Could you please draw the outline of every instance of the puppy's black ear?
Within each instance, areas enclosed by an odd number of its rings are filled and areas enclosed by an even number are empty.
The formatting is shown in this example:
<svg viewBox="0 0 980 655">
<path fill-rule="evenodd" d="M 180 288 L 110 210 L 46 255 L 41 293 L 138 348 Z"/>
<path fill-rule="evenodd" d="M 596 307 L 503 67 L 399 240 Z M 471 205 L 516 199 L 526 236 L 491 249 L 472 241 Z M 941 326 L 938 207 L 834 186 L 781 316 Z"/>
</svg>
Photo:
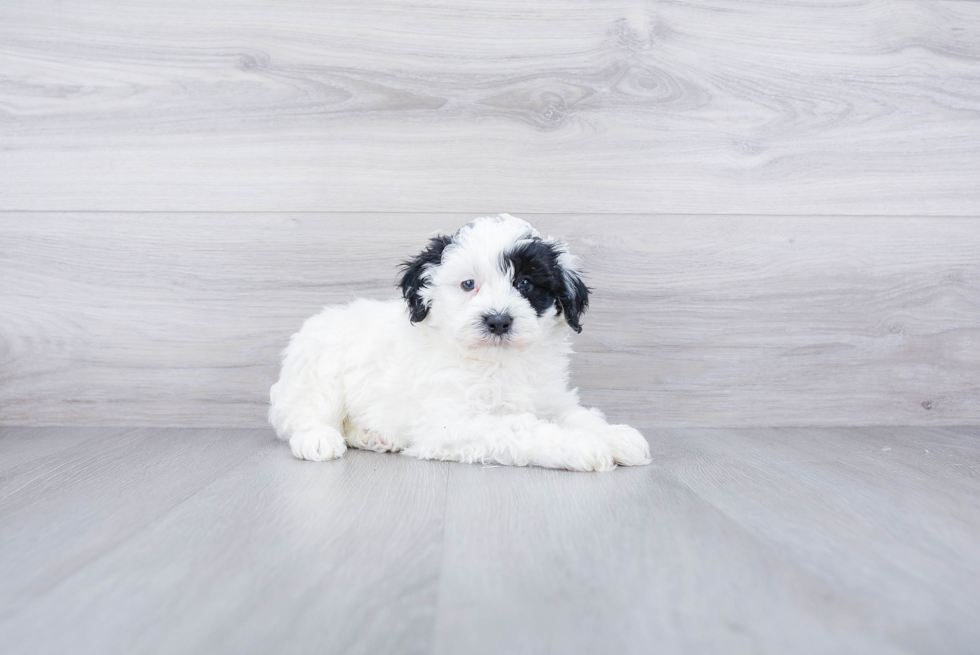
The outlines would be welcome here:
<svg viewBox="0 0 980 655">
<path fill-rule="evenodd" d="M 568 324 L 577 334 L 583 330 L 579 322 L 581 317 L 588 307 L 590 291 L 579 276 L 578 272 L 572 268 L 562 266 L 562 273 L 563 285 L 558 299 Z"/>
<path fill-rule="evenodd" d="M 431 239 L 428 247 L 416 257 L 402 263 L 402 275 L 399 285 L 409 308 L 411 322 L 415 323 L 423 320 L 427 315 L 428 307 L 419 294 L 420 289 L 427 285 L 423 275 L 427 269 L 440 264 L 443 251 L 448 244 L 452 242 L 452 237 L 446 236 L 440 236 Z"/>
</svg>

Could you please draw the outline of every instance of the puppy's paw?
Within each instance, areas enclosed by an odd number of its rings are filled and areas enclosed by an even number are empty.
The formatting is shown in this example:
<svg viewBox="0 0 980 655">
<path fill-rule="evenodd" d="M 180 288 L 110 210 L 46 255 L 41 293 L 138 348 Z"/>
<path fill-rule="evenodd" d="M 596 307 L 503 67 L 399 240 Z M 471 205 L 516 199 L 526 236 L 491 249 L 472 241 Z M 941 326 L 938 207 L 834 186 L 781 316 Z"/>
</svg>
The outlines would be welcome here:
<svg viewBox="0 0 980 655">
<path fill-rule="evenodd" d="M 401 446 L 394 441 L 390 436 L 373 431 L 364 429 L 348 421 L 344 425 L 344 432 L 346 443 L 350 447 L 378 452 L 391 452 L 401 450 Z"/>
<path fill-rule="evenodd" d="M 551 467 L 579 471 L 609 471 L 617 467 L 613 451 L 608 441 L 594 434 L 580 433 L 563 445 L 558 461 Z"/>
<path fill-rule="evenodd" d="M 347 449 L 344 439 L 340 432 L 328 426 L 322 426 L 315 429 L 294 433 L 289 441 L 291 451 L 296 458 L 314 461 L 324 461 L 341 457 Z"/>
<path fill-rule="evenodd" d="M 568 470 L 591 472 L 603 472 L 613 470 L 616 466 L 616 461 L 608 445 L 596 441 L 584 448 L 577 449 L 577 451 L 568 457 L 567 466 Z"/>
<path fill-rule="evenodd" d="M 601 433 L 609 444 L 616 463 L 621 465 L 628 466 L 646 465 L 652 461 L 650 456 L 649 445 L 643 435 L 633 428 L 627 425 L 610 425 Z"/>
<path fill-rule="evenodd" d="M 531 464 L 547 468 L 587 472 L 596 471 L 609 471 L 617 466 L 608 440 L 596 432 L 570 428 L 545 421 L 538 420 L 531 424 L 526 434 L 519 435 L 521 442 L 525 439 L 529 447 L 527 461 L 513 461 L 505 460 L 501 463 L 523 465 Z"/>
</svg>

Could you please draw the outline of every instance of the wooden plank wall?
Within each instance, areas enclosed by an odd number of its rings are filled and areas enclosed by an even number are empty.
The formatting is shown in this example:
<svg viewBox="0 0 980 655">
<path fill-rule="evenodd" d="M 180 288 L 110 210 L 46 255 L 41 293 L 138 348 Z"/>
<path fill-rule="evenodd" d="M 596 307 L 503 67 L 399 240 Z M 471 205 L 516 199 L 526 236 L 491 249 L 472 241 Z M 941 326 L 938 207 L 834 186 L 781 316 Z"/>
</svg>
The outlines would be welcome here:
<svg viewBox="0 0 980 655">
<path fill-rule="evenodd" d="M 391 297 L 396 264 L 436 229 L 451 230 L 478 214 L 510 211 L 569 241 L 583 260 L 595 294 L 573 374 L 585 397 L 618 419 L 649 425 L 833 425 L 977 423 L 980 419 L 980 2 L 859 0 L 845 4 L 792 1 L 557 2 L 303 2 L 288 0 L 140 2 L 11 0 L 0 5 L 0 424 L 262 426 L 266 394 L 287 336 L 323 304 L 358 296 Z"/>
</svg>

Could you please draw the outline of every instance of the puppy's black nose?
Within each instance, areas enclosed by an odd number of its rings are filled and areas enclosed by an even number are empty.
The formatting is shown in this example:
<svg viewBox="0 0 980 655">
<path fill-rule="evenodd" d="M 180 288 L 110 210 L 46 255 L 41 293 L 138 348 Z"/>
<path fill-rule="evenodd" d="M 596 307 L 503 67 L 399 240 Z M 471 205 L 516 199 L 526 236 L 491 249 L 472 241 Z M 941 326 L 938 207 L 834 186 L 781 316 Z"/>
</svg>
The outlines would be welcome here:
<svg viewBox="0 0 980 655">
<path fill-rule="evenodd" d="M 508 314 L 493 314 L 484 316 L 484 321 L 489 331 L 496 335 L 502 335 L 508 332 L 512 322 L 512 317 Z"/>
</svg>

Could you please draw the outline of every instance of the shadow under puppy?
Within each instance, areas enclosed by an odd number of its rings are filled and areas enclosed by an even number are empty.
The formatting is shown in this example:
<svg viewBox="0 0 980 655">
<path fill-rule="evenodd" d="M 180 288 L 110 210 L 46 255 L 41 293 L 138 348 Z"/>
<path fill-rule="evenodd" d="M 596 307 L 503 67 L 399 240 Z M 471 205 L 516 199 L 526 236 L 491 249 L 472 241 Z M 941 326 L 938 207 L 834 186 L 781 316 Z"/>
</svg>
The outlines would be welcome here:
<svg viewBox="0 0 980 655">
<path fill-rule="evenodd" d="M 650 463 L 648 443 L 638 431 L 626 425 L 609 425 L 598 410 L 581 407 L 576 390 L 568 388 L 569 330 L 581 332 L 580 319 L 588 304 L 588 291 L 563 243 L 542 236 L 524 220 L 505 214 L 475 219 L 451 236 L 436 237 L 416 258 L 405 263 L 401 285 L 404 301 L 357 300 L 342 306 L 329 306 L 306 322 L 286 348 L 279 381 L 272 386 L 269 419 L 280 439 L 287 440 L 295 457 L 317 461 L 341 457 L 348 446 L 378 451 L 400 451 L 418 458 L 597 471 Z"/>
</svg>

